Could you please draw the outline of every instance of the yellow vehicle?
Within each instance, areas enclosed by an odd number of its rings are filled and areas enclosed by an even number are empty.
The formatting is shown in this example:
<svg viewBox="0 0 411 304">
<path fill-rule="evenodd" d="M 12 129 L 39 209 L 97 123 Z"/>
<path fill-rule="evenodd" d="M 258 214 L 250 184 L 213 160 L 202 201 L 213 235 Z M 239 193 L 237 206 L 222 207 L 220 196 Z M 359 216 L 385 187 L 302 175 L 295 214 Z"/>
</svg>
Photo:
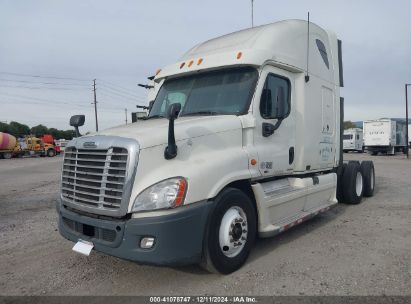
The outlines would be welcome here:
<svg viewBox="0 0 411 304">
<path fill-rule="evenodd" d="M 32 136 L 26 136 L 23 138 L 16 139 L 15 137 L 9 134 L 3 133 L 0 132 L 0 158 L 8 159 L 14 157 L 21 157 L 27 155 L 34 155 L 47 156 L 52 157 L 56 155 L 56 149 L 54 145 L 49 143 L 45 143 L 42 139 Z"/>
<path fill-rule="evenodd" d="M 21 153 L 22 151 L 24 156 L 24 154 L 37 154 L 35 155 L 54 157 L 56 154 L 56 150 L 54 145 L 53 144 L 45 143 L 40 139 L 36 137 L 32 136 L 27 136 L 23 139 L 19 141 Z"/>
</svg>

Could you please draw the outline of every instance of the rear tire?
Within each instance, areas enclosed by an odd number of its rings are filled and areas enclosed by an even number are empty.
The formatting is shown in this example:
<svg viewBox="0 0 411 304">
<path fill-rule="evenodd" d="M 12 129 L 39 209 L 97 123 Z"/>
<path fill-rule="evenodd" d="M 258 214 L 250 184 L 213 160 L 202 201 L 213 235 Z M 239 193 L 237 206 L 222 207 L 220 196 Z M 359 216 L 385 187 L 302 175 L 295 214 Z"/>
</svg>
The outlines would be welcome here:
<svg viewBox="0 0 411 304">
<path fill-rule="evenodd" d="M 356 161 L 350 161 L 347 165 L 343 173 L 343 198 L 345 203 L 352 204 L 359 204 L 362 200 L 364 188 L 364 183 L 363 176 L 361 170 L 360 163 Z"/>
<path fill-rule="evenodd" d="M 47 156 L 50 157 L 54 157 L 55 156 L 55 152 L 54 149 L 51 149 L 47 150 Z"/>
<path fill-rule="evenodd" d="M 344 171 L 347 165 L 348 164 L 344 163 L 337 169 L 337 185 L 336 196 L 339 203 L 343 203 L 344 202 L 343 191 L 343 177 Z"/>
<path fill-rule="evenodd" d="M 363 176 L 364 184 L 364 190 L 363 195 L 367 197 L 369 197 L 373 196 L 375 185 L 375 171 L 374 166 L 372 161 L 363 161 L 361 164 L 361 171 Z"/>
<path fill-rule="evenodd" d="M 231 273 L 237 270 L 244 264 L 248 257 L 256 237 L 256 212 L 253 203 L 249 197 L 240 190 L 233 188 L 227 188 L 220 193 L 216 199 L 216 205 L 209 218 L 203 249 L 203 259 L 201 266 L 209 272 L 227 274 Z"/>
<path fill-rule="evenodd" d="M 11 159 L 12 157 L 12 153 L 8 152 L 4 153 L 3 154 L 3 158 L 6 159 Z"/>
</svg>

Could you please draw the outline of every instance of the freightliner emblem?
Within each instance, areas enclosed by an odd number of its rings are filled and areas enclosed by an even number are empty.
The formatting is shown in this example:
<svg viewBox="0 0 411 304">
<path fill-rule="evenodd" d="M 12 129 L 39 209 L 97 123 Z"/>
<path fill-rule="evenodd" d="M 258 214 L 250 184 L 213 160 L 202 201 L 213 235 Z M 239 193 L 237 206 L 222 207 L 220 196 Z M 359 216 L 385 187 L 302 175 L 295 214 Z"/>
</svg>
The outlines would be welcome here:
<svg viewBox="0 0 411 304">
<path fill-rule="evenodd" d="M 84 142 L 83 145 L 84 148 L 97 148 L 97 144 L 94 142 Z"/>
</svg>

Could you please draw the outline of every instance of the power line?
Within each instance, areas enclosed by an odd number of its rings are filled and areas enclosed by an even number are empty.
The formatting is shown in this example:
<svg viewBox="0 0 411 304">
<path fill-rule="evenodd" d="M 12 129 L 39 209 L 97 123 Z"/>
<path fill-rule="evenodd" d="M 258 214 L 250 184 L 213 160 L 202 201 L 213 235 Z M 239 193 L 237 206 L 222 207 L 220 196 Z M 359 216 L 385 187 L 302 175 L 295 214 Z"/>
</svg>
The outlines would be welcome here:
<svg viewBox="0 0 411 304">
<path fill-rule="evenodd" d="M 100 92 L 102 94 L 108 96 L 112 98 L 116 98 L 120 97 L 120 98 L 129 102 L 133 102 L 135 104 L 141 102 L 139 103 L 144 103 L 146 102 L 140 99 L 134 98 L 133 98 L 123 95 L 110 91 L 109 91 L 104 88 L 100 88 Z M 101 91 L 102 89 L 103 91 L 102 93 Z"/>
<path fill-rule="evenodd" d="M 70 101 L 64 101 L 56 99 L 52 100 L 43 98 L 38 98 L 30 96 L 19 95 L 4 93 L 0 92 L 0 95 L 6 96 L 9 98 L 20 98 L 32 100 L 43 101 L 48 103 L 49 104 L 53 104 L 60 103 L 67 104 L 71 105 L 72 104 L 76 105 L 77 103 Z M 88 103 L 88 101 L 84 101 L 83 103 L 82 101 L 79 103 L 86 104 Z"/>
<path fill-rule="evenodd" d="M 0 87 L 15 88 L 26 89 L 35 90 L 39 90 L 43 89 L 48 90 L 64 90 L 69 91 L 84 90 L 88 90 L 90 89 L 84 88 L 68 88 L 50 87 L 34 87 L 26 86 L 14 85 L 16 86 L 10 85 L 6 85 L 0 84 Z"/>
<path fill-rule="evenodd" d="M 132 94 L 133 94 L 137 93 L 135 91 L 121 86 L 117 84 L 110 81 L 104 80 L 99 80 L 103 82 L 103 83 L 110 84 L 115 87 L 122 90 L 132 92 Z"/>
<path fill-rule="evenodd" d="M 4 72 L 0 71 L 0 74 L 12 75 L 16 76 L 25 77 L 42 78 L 49 79 L 59 79 L 64 80 L 83 81 L 91 81 L 87 79 L 73 78 L 69 77 L 51 76 L 45 76 L 28 74 L 24 74 L 9 72 Z"/>
<path fill-rule="evenodd" d="M 136 95 L 120 90 L 117 89 L 117 88 L 110 86 L 112 85 L 103 84 L 103 87 L 106 89 L 110 90 L 119 94 L 123 94 L 122 95 L 134 98 L 142 98 L 144 97 Z"/>
<path fill-rule="evenodd" d="M 53 82 L 42 82 L 34 81 L 20 80 L 10 79 L 6 79 L 2 78 L 4 79 L 0 79 L 0 81 L 10 82 L 25 83 L 34 84 L 53 85 L 59 85 L 78 86 L 84 86 L 88 87 L 89 85 L 78 83 L 71 83 Z"/>
</svg>

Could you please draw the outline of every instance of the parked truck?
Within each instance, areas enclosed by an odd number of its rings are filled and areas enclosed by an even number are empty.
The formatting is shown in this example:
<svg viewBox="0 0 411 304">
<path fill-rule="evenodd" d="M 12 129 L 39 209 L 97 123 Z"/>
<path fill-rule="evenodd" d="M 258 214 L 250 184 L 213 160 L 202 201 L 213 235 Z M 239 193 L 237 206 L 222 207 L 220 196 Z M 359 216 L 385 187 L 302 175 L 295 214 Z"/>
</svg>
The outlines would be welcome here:
<svg viewBox="0 0 411 304">
<path fill-rule="evenodd" d="M 405 121 L 397 120 L 386 118 L 382 118 L 382 119 L 363 121 L 364 143 L 365 148 L 371 155 L 376 155 L 381 152 L 386 154 L 393 155 L 397 152 L 406 152 L 406 131 L 407 125 Z"/>
<path fill-rule="evenodd" d="M 239 269 L 246 260 L 256 237 L 271 237 L 328 210 L 339 201 L 354 204 L 360 203 L 363 197 L 373 195 L 375 181 L 373 165 L 371 161 L 342 163 L 342 142 L 343 100 L 340 96 L 340 88 L 343 84 L 341 41 L 332 33 L 312 23 L 296 20 L 288 20 L 236 32 L 201 43 L 190 50 L 179 60 L 158 72 L 153 80 L 157 86 L 147 119 L 74 139 L 67 144 L 62 171 L 61 192 L 57 206 L 60 234 L 75 243 L 73 250 L 88 255 L 92 249 L 129 260 L 150 264 L 165 265 L 200 264 L 207 270 L 226 274 Z M 71 117 L 70 124 L 77 129 L 84 123 L 84 115 Z"/>
<path fill-rule="evenodd" d="M 343 137 L 343 151 L 346 152 L 354 151 L 359 152 L 364 152 L 363 137 L 363 130 L 360 128 L 352 128 L 344 130 Z"/>
<path fill-rule="evenodd" d="M 30 135 L 18 138 L 15 137 L 9 134 L 0 132 L 0 157 L 2 158 L 9 159 L 13 157 L 20 157 L 24 156 L 31 155 L 47 156 L 52 157 L 56 155 L 56 150 L 53 144 L 46 143 L 41 139 Z"/>
</svg>

